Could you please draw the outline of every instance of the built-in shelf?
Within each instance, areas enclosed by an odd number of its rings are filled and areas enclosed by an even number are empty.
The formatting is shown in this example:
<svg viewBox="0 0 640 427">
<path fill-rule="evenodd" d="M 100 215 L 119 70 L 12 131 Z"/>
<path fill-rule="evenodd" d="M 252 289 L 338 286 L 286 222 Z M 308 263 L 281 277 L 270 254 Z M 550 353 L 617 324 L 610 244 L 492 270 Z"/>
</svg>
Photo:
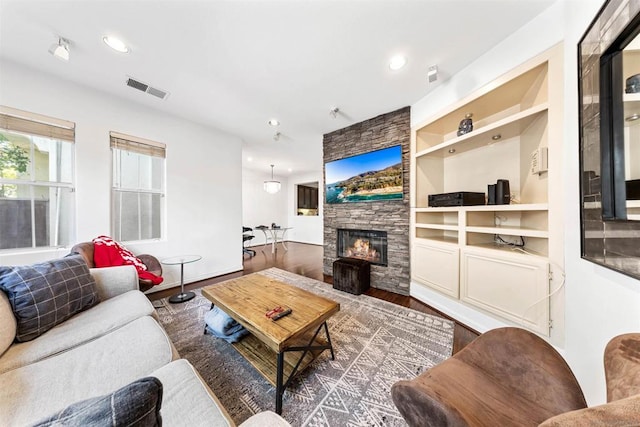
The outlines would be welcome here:
<svg viewBox="0 0 640 427">
<path fill-rule="evenodd" d="M 516 255 L 521 255 L 525 257 L 533 257 L 543 259 L 547 258 L 546 254 L 537 251 L 533 249 L 524 248 L 524 249 L 509 245 L 494 243 L 484 243 L 480 244 L 474 244 L 469 246 L 476 248 L 488 249 Z"/>
<path fill-rule="evenodd" d="M 563 57 L 559 47 L 541 55 L 425 121 L 413 127 L 411 155 L 411 204 L 412 280 L 419 286 L 427 286 L 455 300 L 504 319 L 520 318 L 527 307 L 525 325 L 540 334 L 549 335 L 550 300 L 542 297 L 558 286 L 562 273 L 549 274 L 562 264 L 562 244 L 560 240 L 562 227 L 561 204 L 557 204 L 559 188 L 563 129 L 559 114 L 562 110 L 562 73 Z M 510 192 L 522 204 L 428 207 L 428 195 L 464 191 L 487 193 L 487 184 L 494 184 L 498 178 L 510 181 Z M 539 173 L 531 173 L 531 155 L 544 148 L 549 157 L 548 169 Z M 472 113 L 474 130 L 457 137 L 458 125 L 467 113 Z M 515 246 L 524 244 L 522 250 Z"/>
<path fill-rule="evenodd" d="M 416 213 L 425 212 L 456 212 L 463 211 L 472 212 L 476 211 L 480 212 L 485 211 L 540 211 L 544 211 L 548 210 L 548 203 L 538 203 L 534 204 L 520 204 L 498 205 L 485 205 L 467 206 L 445 207 L 414 208 Z M 640 206 L 640 201 L 638 201 L 638 206 Z"/>
<path fill-rule="evenodd" d="M 530 126 L 533 121 L 546 114 L 548 110 L 548 103 L 545 102 L 522 111 L 463 135 L 423 150 L 416 153 L 414 157 L 419 158 L 425 156 L 447 157 L 456 155 L 501 141 L 513 138 L 520 135 L 524 130 Z M 500 135 L 498 140 L 491 139 L 496 135 Z"/>
<path fill-rule="evenodd" d="M 432 229 L 439 230 L 445 230 L 456 231 L 460 228 L 456 225 L 437 224 L 427 223 L 418 223 L 420 224 L 415 224 L 415 227 L 418 228 Z"/>
<path fill-rule="evenodd" d="M 640 93 L 635 93 L 631 94 L 623 94 L 625 126 L 634 126 L 640 124 L 640 120 L 639 119 L 628 121 L 626 119 L 635 115 L 640 116 Z"/>
<path fill-rule="evenodd" d="M 517 236 L 527 237 L 548 238 L 550 234 L 545 230 L 538 230 L 529 228 L 521 227 L 465 227 L 467 232 L 490 234 L 495 234 Z"/>
<path fill-rule="evenodd" d="M 414 243 L 418 243 L 427 244 L 433 242 L 445 243 L 457 245 L 459 240 L 455 237 L 447 236 L 435 236 L 437 237 L 424 238 L 416 237 L 414 241 Z"/>
</svg>

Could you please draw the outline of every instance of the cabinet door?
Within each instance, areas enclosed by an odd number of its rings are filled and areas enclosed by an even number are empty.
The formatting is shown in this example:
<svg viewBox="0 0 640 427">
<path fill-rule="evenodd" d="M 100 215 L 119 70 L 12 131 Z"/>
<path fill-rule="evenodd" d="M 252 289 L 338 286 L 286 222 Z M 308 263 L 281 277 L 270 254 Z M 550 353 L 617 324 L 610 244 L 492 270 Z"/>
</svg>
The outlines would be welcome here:
<svg viewBox="0 0 640 427">
<path fill-rule="evenodd" d="M 549 266 L 546 260 L 532 256 L 506 253 L 502 251 L 489 250 L 477 248 L 463 248 L 461 252 L 461 273 L 460 300 L 510 320 L 522 326 L 548 336 L 549 332 L 549 301 L 547 297 L 549 290 Z"/>
<path fill-rule="evenodd" d="M 316 188 L 312 188 L 311 191 L 311 200 L 310 205 L 311 209 L 317 209 L 318 207 L 318 189 Z"/>
<path fill-rule="evenodd" d="M 438 244 L 422 242 L 415 242 L 412 251 L 412 279 L 455 298 L 459 297 L 459 250 L 458 246 L 449 244 Z"/>
</svg>

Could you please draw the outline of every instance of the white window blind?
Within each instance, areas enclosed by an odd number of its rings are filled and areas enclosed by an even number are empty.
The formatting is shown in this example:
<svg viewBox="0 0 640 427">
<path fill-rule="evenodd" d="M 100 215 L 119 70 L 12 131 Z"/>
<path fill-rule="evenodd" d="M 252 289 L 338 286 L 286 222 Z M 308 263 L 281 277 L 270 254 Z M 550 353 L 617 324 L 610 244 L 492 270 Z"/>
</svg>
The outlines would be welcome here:
<svg viewBox="0 0 640 427">
<path fill-rule="evenodd" d="M 116 240 L 125 241 L 135 241 L 161 238 L 163 212 L 164 206 L 166 145 L 161 143 L 119 133 L 110 132 L 110 142 L 113 155 L 112 214 L 112 234 Z"/>
</svg>

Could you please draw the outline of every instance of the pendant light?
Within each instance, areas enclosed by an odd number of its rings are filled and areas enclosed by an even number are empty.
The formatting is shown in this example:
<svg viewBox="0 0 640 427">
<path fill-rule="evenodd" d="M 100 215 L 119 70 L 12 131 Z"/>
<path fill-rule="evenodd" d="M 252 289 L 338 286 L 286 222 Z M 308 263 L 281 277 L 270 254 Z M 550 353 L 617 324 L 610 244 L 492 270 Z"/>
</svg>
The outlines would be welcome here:
<svg viewBox="0 0 640 427">
<path fill-rule="evenodd" d="M 264 181 L 263 186 L 265 191 L 270 194 L 274 194 L 280 191 L 281 187 L 281 183 L 278 181 L 274 180 L 273 171 L 274 166 L 272 163 L 271 168 L 271 180 L 268 180 Z"/>
</svg>

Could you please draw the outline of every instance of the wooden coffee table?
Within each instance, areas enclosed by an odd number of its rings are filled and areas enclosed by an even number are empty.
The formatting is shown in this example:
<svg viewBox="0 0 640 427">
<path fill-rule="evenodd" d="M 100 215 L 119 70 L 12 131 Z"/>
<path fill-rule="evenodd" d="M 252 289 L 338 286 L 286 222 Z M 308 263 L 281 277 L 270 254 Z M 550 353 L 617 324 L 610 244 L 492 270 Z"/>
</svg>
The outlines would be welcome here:
<svg viewBox="0 0 640 427">
<path fill-rule="evenodd" d="M 249 361 L 276 389 L 276 413 L 282 414 L 282 395 L 296 373 L 301 371 L 325 350 L 330 350 L 332 359 L 335 359 L 326 320 L 341 309 L 338 303 L 294 286 L 255 273 L 202 288 L 202 295 L 246 328 L 251 334 L 233 345 L 239 353 Z M 265 314 L 277 306 L 292 309 L 292 313 L 276 321 L 267 318 Z M 325 337 L 320 336 L 320 330 L 324 330 Z"/>
</svg>

